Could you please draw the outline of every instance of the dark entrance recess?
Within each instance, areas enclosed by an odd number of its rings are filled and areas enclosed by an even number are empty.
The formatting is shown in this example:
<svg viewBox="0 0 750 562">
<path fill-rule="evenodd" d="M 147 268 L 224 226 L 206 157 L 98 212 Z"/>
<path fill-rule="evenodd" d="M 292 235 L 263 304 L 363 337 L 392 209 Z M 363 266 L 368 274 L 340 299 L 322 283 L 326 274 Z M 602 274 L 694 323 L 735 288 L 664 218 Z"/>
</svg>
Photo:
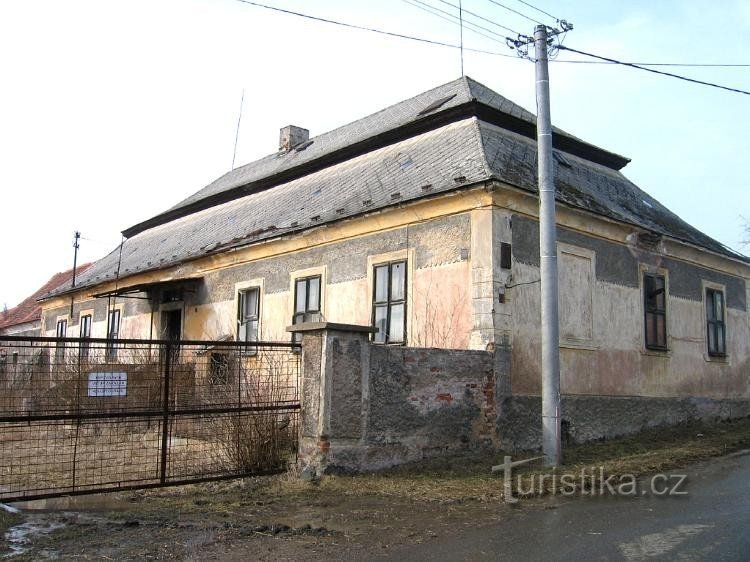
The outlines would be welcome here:
<svg viewBox="0 0 750 562">
<path fill-rule="evenodd" d="M 182 310 L 169 310 L 167 311 L 163 311 L 161 317 L 161 335 L 162 339 L 173 341 L 181 340 L 182 324 Z"/>
</svg>

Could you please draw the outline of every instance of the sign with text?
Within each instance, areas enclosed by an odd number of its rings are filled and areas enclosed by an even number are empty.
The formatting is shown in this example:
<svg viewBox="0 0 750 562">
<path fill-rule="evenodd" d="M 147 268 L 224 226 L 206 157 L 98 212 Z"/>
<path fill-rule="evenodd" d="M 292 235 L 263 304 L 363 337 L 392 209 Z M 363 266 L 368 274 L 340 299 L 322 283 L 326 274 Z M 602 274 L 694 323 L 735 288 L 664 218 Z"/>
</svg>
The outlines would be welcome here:
<svg viewBox="0 0 750 562">
<path fill-rule="evenodd" d="M 127 372 L 93 372 L 88 375 L 88 397 L 102 397 L 123 396 L 127 395 Z"/>
</svg>

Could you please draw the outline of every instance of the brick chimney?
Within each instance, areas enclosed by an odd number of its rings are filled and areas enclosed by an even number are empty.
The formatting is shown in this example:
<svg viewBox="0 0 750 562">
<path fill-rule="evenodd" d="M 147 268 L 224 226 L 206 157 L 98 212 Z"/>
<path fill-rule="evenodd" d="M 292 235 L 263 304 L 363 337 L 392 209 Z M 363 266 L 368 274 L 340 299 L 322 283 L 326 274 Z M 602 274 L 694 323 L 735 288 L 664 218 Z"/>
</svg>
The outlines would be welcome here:
<svg viewBox="0 0 750 562">
<path fill-rule="evenodd" d="M 288 152 L 297 146 L 309 140 L 309 131 L 306 129 L 292 125 L 280 128 L 279 149 L 280 152 Z"/>
</svg>

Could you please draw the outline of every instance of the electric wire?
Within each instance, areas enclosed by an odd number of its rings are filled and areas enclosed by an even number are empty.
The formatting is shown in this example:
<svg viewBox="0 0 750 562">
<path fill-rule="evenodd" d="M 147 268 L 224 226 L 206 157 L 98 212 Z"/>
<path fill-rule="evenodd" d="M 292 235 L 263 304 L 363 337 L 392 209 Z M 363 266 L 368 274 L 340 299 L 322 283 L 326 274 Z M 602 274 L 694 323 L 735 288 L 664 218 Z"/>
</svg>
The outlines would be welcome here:
<svg viewBox="0 0 750 562">
<path fill-rule="evenodd" d="M 551 18 L 557 22 L 561 21 L 560 20 L 560 19 L 545 11 L 523 0 L 516 0 L 519 2 Z"/>
<path fill-rule="evenodd" d="M 384 30 L 321 17 L 272 6 L 249 0 L 235 0 L 238 2 L 269 10 L 300 17 L 314 21 L 336 25 L 352 29 L 371 32 L 383 35 L 451 48 L 460 49 L 460 45 L 443 42 L 426 38 L 397 33 Z M 473 52 L 483 54 L 506 57 L 515 59 L 516 57 L 502 53 L 480 49 L 464 47 L 465 51 Z"/>
<path fill-rule="evenodd" d="M 495 0 L 487 0 L 490 2 L 506 10 L 516 14 L 528 20 L 540 25 L 544 25 L 544 23 L 531 17 L 505 5 Z"/>
<path fill-rule="evenodd" d="M 626 64 L 631 64 L 640 66 L 659 67 L 693 67 L 698 68 L 702 67 L 711 68 L 743 68 L 750 67 L 750 64 L 718 63 L 655 63 L 633 62 L 627 62 Z M 609 65 L 616 64 L 608 61 L 569 60 L 557 60 L 554 62 L 577 64 L 588 64 Z"/>
<path fill-rule="evenodd" d="M 651 66 L 689 66 L 744 67 L 749 65 L 698 64 L 694 65 L 678 63 L 673 64 L 665 63 L 648 63 L 642 64 L 625 62 L 601 56 L 564 46 L 560 44 L 556 48 L 589 57 L 598 59 L 607 63 L 629 67 L 660 75 L 674 78 L 692 83 L 703 85 L 750 96 L 750 91 L 743 90 L 658 70 L 648 67 Z M 235 0 L 241 3 L 277 12 L 353 29 L 371 32 L 388 36 L 457 49 L 462 46 L 431 39 L 392 32 L 384 30 L 330 19 L 267 5 L 249 0 Z M 464 50 L 471 52 L 516 59 L 515 56 L 488 50 L 465 47 Z M 543 24 L 494 0 L 487 0 L 490 2 L 526 18 L 536 23 Z M 555 61 L 563 63 L 575 61 Z"/>
<path fill-rule="evenodd" d="M 520 33 L 508 27 L 498 23 L 492 20 L 470 11 L 465 8 L 462 8 L 462 11 L 467 14 L 469 14 L 481 20 L 496 26 L 497 27 L 516 35 L 520 35 Z M 458 9 L 458 6 L 446 0 L 437 0 L 440 2 L 448 6 Z M 479 27 L 481 27 L 477 24 L 473 24 Z M 508 39 L 505 36 L 504 39 Z"/>
<path fill-rule="evenodd" d="M 426 3 L 421 0 L 401 0 L 404 2 L 434 15 L 454 24 L 460 25 L 459 18 L 441 9 Z M 468 29 L 488 39 L 495 41 L 504 45 L 509 38 L 492 30 L 470 21 L 464 20 L 463 23 Z M 470 25 L 487 32 L 495 36 L 494 38 L 469 26 Z M 471 13 L 466 10 L 462 10 L 466 13 Z"/>
<path fill-rule="evenodd" d="M 559 49 L 602 60 L 610 63 L 629 67 L 660 75 L 667 76 L 689 82 L 703 85 L 729 91 L 746 95 L 750 95 L 750 91 L 747 91 L 718 84 L 695 79 L 638 65 L 636 64 L 624 62 L 571 48 L 566 46 L 558 45 Z"/>
<path fill-rule="evenodd" d="M 449 17 L 433 11 L 426 7 L 415 3 L 419 0 L 401 0 L 405 3 L 432 15 L 452 24 L 457 24 L 458 22 L 450 18 L 454 16 Z M 464 26 L 470 31 L 474 33 L 490 40 L 500 42 L 498 39 L 486 34 L 471 27 L 471 23 L 467 21 L 464 21 Z M 510 57 L 513 55 L 505 55 Z"/>
</svg>

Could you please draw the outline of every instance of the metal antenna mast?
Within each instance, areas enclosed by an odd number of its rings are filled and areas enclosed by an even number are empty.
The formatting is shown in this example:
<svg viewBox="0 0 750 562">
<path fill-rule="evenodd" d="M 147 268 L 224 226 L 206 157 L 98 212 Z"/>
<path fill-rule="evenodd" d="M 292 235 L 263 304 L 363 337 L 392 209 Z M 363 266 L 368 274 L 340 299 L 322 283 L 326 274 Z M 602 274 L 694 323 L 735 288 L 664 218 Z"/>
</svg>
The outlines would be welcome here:
<svg viewBox="0 0 750 562">
<path fill-rule="evenodd" d="M 236 130 L 233 154 L 232 165 L 231 169 L 233 170 L 235 167 L 236 152 L 238 143 L 238 139 L 244 101 L 244 88 L 243 88 L 241 97 L 241 101 L 239 113 Z"/>
<path fill-rule="evenodd" d="M 461 76 L 464 77 L 464 67 L 463 44 L 463 17 L 462 0 L 459 0 L 458 6 L 459 8 L 459 14 L 460 36 L 460 52 L 461 72 Z"/>
</svg>

